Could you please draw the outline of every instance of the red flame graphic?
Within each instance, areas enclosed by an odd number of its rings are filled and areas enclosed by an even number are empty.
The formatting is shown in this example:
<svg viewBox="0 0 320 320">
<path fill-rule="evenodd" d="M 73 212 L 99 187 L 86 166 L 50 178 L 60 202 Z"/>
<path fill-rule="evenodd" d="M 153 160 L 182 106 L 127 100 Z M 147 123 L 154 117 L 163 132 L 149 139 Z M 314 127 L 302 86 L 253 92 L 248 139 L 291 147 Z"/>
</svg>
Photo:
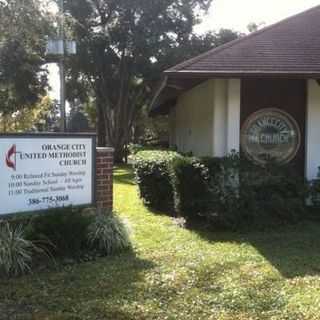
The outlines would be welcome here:
<svg viewBox="0 0 320 320">
<path fill-rule="evenodd" d="M 16 151 L 16 145 L 13 145 L 9 150 L 6 155 L 6 164 L 8 167 L 14 169 L 12 170 L 16 170 L 16 157 L 15 159 Z M 12 158 L 13 155 L 14 157 L 14 159 L 10 159 Z"/>
</svg>

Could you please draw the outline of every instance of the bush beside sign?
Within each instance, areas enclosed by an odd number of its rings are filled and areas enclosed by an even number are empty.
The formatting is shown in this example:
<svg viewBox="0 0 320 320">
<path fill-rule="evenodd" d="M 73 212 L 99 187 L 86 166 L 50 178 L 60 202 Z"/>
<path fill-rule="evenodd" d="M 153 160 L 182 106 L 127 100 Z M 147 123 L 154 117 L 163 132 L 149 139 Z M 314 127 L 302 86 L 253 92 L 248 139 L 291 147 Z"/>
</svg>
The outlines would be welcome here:
<svg viewBox="0 0 320 320">
<path fill-rule="evenodd" d="M 92 205 L 95 201 L 95 153 L 96 147 L 94 135 L 38 135 L 0 135 L 0 168 L 1 180 L 0 199 L 1 203 L 0 210 L 0 216 L 18 213 L 35 211 L 68 206 Z"/>
</svg>

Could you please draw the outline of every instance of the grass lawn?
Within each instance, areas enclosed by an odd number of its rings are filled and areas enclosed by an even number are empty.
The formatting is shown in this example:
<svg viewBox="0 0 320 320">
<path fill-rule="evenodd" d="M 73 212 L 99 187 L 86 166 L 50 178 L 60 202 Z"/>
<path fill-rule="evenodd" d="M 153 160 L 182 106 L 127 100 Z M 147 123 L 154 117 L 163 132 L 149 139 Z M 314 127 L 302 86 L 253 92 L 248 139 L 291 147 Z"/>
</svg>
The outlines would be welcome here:
<svg viewBox="0 0 320 320">
<path fill-rule="evenodd" d="M 62 268 L 56 271 L 45 271 L 32 275 L 0 283 L 0 319 L 68 320 L 87 319 L 104 320 L 155 319 L 186 320 L 207 319 L 234 320 L 267 319 L 290 319 L 294 320 L 320 319 L 320 225 L 309 223 L 265 233 L 261 232 L 248 234 L 209 233 L 186 230 L 176 225 L 173 220 L 163 215 L 155 215 L 143 206 L 138 196 L 130 168 L 118 168 L 115 172 L 115 207 L 122 217 L 128 220 L 132 229 L 135 254 L 130 253 L 117 257 L 100 259 L 95 262 Z"/>
</svg>

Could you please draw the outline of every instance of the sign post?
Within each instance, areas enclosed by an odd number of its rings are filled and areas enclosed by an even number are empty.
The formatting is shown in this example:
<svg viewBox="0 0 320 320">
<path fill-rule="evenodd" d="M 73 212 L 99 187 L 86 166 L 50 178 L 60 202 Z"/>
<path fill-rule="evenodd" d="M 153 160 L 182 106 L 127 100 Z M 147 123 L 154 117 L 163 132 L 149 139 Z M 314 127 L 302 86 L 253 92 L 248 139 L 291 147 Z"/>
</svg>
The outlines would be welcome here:
<svg viewBox="0 0 320 320">
<path fill-rule="evenodd" d="M 43 210 L 51 208 L 58 208 L 68 206 L 82 206 L 95 204 L 96 158 L 96 135 L 82 134 L 70 134 L 66 135 L 58 134 L 29 134 L 27 135 L 0 135 L 0 174 L 1 178 L 0 189 L 0 217 L 6 215 Z"/>
</svg>

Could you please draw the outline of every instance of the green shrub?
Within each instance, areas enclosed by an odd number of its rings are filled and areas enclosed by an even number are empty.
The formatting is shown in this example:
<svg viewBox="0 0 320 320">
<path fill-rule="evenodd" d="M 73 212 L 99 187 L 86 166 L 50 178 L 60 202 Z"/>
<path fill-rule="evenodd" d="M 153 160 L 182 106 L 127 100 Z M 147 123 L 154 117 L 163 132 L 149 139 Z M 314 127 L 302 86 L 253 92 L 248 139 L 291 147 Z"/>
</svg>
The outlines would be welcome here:
<svg viewBox="0 0 320 320">
<path fill-rule="evenodd" d="M 24 227 L 21 225 L 12 226 L 7 222 L 2 222 L 0 225 L 0 274 L 8 277 L 12 276 L 16 276 L 24 274 L 31 270 L 32 262 L 34 253 L 44 253 L 41 249 L 36 246 L 32 241 L 26 240 L 25 235 Z"/>
<path fill-rule="evenodd" d="M 153 151 L 141 151 L 136 155 L 135 169 L 141 196 L 146 204 L 156 209 L 170 211 L 174 210 L 188 220 L 203 218 L 212 226 L 230 229 L 236 229 L 253 226 L 260 227 L 295 222 L 301 219 L 306 213 L 306 200 L 310 194 L 306 182 L 294 169 L 287 166 L 281 166 L 271 163 L 264 167 L 257 166 L 234 152 L 223 158 L 199 158 L 183 156 L 175 152 Z"/>
<path fill-rule="evenodd" d="M 16 219 L 9 222 L 0 222 L 0 275 L 11 276 L 17 276 L 29 272 L 33 267 L 43 263 L 46 265 L 47 259 L 55 256 L 61 258 L 74 258 L 80 261 L 88 259 L 92 259 L 99 255 L 105 256 L 122 252 L 131 248 L 128 230 L 126 226 L 117 215 L 110 212 L 102 214 L 96 210 L 83 210 L 69 207 L 71 208 L 53 209 L 36 216 Z M 41 255 L 45 256 L 45 260 L 41 259 Z M 73 259 L 67 259 L 73 261 Z"/>
<path fill-rule="evenodd" d="M 87 236 L 88 228 L 93 218 L 90 216 L 83 213 L 81 209 L 79 209 L 68 207 L 69 208 L 53 209 L 33 219 L 31 225 L 28 236 L 29 239 L 37 241 L 46 242 L 52 244 L 47 248 L 53 256 L 68 257 L 78 257 L 84 249 L 85 251 L 87 247 Z"/>
<path fill-rule="evenodd" d="M 306 210 L 305 202 L 309 192 L 307 184 L 303 178 L 296 174 L 295 170 L 287 166 L 281 166 L 271 163 L 265 167 L 259 167 L 246 160 L 242 159 L 238 156 L 234 154 L 225 158 L 222 163 L 222 174 L 211 181 L 214 198 L 218 200 L 212 208 L 211 212 L 204 213 L 213 224 L 231 229 L 236 229 L 253 226 L 258 227 L 263 227 L 288 223 L 294 223 L 304 217 Z"/>
<path fill-rule="evenodd" d="M 92 248 L 97 250 L 101 255 L 107 255 L 116 254 L 131 248 L 131 245 L 127 228 L 117 215 L 111 212 L 107 212 L 105 213 L 97 215 L 94 220 L 89 227 L 88 234 L 88 239 L 89 243 Z"/>
<path fill-rule="evenodd" d="M 173 164 L 174 172 L 173 178 L 175 189 L 175 202 L 177 211 L 190 221 L 201 217 L 207 220 L 214 227 L 233 229 L 246 228 L 251 226 L 264 227 L 270 225 L 296 222 L 305 215 L 305 201 L 308 196 L 308 190 L 306 182 L 290 168 L 271 164 L 263 168 L 257 166 L 246 160 L 240 158 L 238 154 L 233 153 L 224 158 L 205 158 L 199 159 L 186 157 L 175 160 Z"/>
<path fill-rule="evenodd" d="M 143 199 L 145 204 L 157 210 L 163 210 L 172 211 L 174 207 L 174 192 L 172 184 L 172 170 L 171 166 L 174 159 L 181 157 L 178 153 L 171 151 L 141 151 L 136 156 L 134 160 L 135 164 L 134 167 L 136 176 L 136 180 L 138 184 L 141 198 Z"/>
<path fill-rule="evenodd" d="M 174 161 L 173 165 L 174 173 L 173 177 L 175 189 L 175 198 L 176 210 L 183 216 L 190 220 L 199 219 L 199 217 L 217 216 L 217 212 L 223 212 L 228 208 L 223 205 L 228 205 L 231 203 L 230 195 L 236 195 L 238 199 L 238 177 L 235 173 L 234 162 L 235 156 L 225 158 L 194 158 L 185 157 Z M 226 197 L 230 198 L 227 201 Z"/>
<path fill-rule="evenodd" d="M 207 168 L 210 179 L 218 179 L 220 176 L 223 169 L 222 165 L 224 160 L 224 158 L 210 157 L 202 157 L 201 159 L 200 157 L 200 162 Z"/>
<path fill-rule="evenodd" d="M 139 152 L 143 150 L 143 146 L 140 144 L 134 144 L 132 143 L 128 145 L 128 150 L 130 155 L 135 155 Z"/>
<path fill-rule="evenodd" d="M 320 207 L 320 168 L 319 166 L 318 171 L 317 179 L 311 181 L 310 186 L 310 197 L 311 203 L 313 207 L 318 208 Z"/>
<path fill-rule="evenodd" d="M 173 183 L 175 191 L 175 209 L 181 215 L 187 218 L 192 219 L 201 215 L 201 213 L 205 212 L 211 207 L 212 197 L 210 186 L 210 180 L 209 169 L 202 163 L 200 159 L 184 157 L 175 160 L 173 163 L 173 169 L 174 173 L 173 178 Z"/>
</svg>

